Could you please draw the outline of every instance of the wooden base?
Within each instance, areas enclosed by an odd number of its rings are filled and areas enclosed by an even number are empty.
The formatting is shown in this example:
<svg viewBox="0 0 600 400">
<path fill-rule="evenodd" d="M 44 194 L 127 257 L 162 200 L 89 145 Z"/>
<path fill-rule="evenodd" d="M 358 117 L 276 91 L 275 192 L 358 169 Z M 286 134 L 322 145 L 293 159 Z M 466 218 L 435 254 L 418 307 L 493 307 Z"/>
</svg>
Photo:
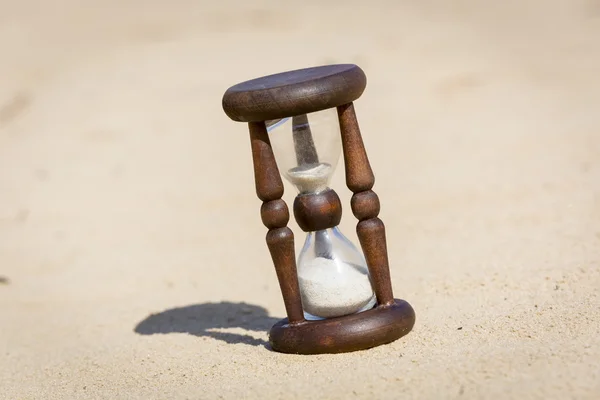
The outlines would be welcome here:
<svg viewBox="0 0 600 400">
<path fill-rule="evenodd" d="M 386 306 L 379 306 L 367 311 L 342 317 L 315 321 L 306 321 L 294 324 L 289 324 L 288 319 L 283 319 L 273 326 L 269 334 L 269 339 L 272 349 L 278 352 L 298 354 L 316 354 L 349 352 L 367 349 L 392 342 L 409 333 L 414 325 L 415 321 L 415 313 L 410 304 L 403 300 L 395 299 L 393 304 Z"/>
</svg>

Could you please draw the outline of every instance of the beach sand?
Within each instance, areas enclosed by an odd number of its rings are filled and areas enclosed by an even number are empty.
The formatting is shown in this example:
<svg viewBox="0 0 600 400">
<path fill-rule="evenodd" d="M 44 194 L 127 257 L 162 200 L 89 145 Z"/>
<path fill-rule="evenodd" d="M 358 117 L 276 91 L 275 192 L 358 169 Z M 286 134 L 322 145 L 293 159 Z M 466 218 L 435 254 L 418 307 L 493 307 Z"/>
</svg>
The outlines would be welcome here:
<svg viewBox="0 0 600 400">
<path fill-rule="evenodd" d="M 281 1 L 1 0 L 0 13 L 0 399 L 599 399 L 600 395 L 600 2 L 591 0 L 451 1 Z M 369 77 L 366 90 L 355 106 L 382 204 L 395 296 L 410 301 L 418 316 L 413 332 L 392 344 L 350 354 L 303 356 L 275 353 L 267 347 L 267 329 L 286 314 L 267 246 L 254 185 L 247 126 L 229 120 L 220 106 L 226 88 L 241 81 L 290 69 L 338 62 L 359 64 Z M 345 205 L 341 230 L 357 244 L 341 160 L 332 183 Z M 286 182 L 285 199 L 290 206 L 296 193 Z M 298 249 L 305 238 L 292 218 Z"/>
</svg>

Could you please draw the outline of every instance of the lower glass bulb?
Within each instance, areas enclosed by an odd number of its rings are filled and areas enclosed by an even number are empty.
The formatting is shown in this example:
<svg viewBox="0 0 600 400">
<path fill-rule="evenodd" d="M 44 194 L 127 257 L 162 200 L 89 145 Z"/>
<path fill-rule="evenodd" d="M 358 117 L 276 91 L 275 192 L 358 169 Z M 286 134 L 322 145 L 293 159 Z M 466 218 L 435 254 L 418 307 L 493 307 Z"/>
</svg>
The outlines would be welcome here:
<svg viewBox="0 0 600 400">
<path fill-rule="evenodd" d="M 306 320 L 314 320 L 337 317 L 352 314 L 373 308 L 376 303 L 376 297 L 373 290 L 367 266 L 363 256 L 353 244 L 342 234 L 338 227 L 308 233 L 304 246 L 298 258 L 298 274 L 300 290 Z"/>
</svg>

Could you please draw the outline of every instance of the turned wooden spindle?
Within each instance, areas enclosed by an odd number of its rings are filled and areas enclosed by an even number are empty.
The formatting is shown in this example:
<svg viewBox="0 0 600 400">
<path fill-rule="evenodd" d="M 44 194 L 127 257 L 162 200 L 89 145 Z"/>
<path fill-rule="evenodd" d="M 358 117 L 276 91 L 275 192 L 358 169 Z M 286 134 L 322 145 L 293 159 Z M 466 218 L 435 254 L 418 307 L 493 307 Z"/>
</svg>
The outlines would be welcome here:
<svg viewBox="0 0 600 400">
<path fill-rule="evenodd" d="M 298 323 L 304 321 L 302 306 L 297 274 L 294 245 L 294 234 L 287 225 L 289 221 L 289 211 L 285 202 L 282 198 L 284 191 L 284 186 L 277 166 L 264 122 L 249 122 L 256 191 L 257 195 L 263 202 L 261 209 L 261 218 L 263 223 L 269 230 L 266 236 L 266 241 L 275 267 L 287 314 L 290 323 Z"/>
<path fill-rule="evenodd" d="M 389 267 L 385 229 L 383 222 L 378 217 L 380 206 L 377 194 L 371 190 L 375 182 L 375 178 L 367 156 L 354 109 L 353 102 L 337 107 L 341 133 L 345 166 L 346 184 L 353 193 L 351 201 L 351 207 L 354 215 L 359 221 L 357 225 L 357 233 L 371 276 L 378 303 L 382 305 L 389 305 L 394 303 Z"/>
</svg>

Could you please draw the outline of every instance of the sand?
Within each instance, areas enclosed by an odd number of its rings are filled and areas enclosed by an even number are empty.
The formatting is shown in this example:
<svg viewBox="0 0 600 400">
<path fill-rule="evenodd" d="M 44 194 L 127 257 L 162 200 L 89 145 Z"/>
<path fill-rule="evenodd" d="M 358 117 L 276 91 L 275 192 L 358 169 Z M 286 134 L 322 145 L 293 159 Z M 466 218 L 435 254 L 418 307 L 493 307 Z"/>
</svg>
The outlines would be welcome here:
<svg viewBox="0 0 600 400">
<path fill-rule="evenodd" d="M 316 163 L 314 164 L 305 164 L 289 169 L 286 174 L 290 182 L 297 188 L 298 192 L 302 194 L 307 193 L 318 193 L 328 189 L 328 184 L 333 173 L 331 165 L 327 163 Z"/>
<path fill-rule="evenodd" d="M 321 257 L 317 257 L 308 261 L 304 264 L 300 263 L 298 267 L 298 278 L 303 308 L 305 312 L 305 317 L 312 320 L 343 316 L 372 308 L 376 303 L 376 298 L 370 283 L 369 277 L 364 266 L 349 264 L 343 261 Z"/>
<path fill-rule="evenodd" d="M 521 399 L 600 399 L 600 87 L 600 3 L 590 0 L 451 1 L 278 1 L 4 0 L 0 1 L 0 303 L 0 398 L 5 399 Z M 221 96 L 230 84 L 287 69 L 333 62 L 356 62 L 367 72 L 368 87 L 356 106 L 382 205 L 395 295 L 410 302 L 418 314 L 414 331 L 399 341 L 367 351 L 341 355 L 297 356 L 274 353 L 265 346 L 268 328 L 286 313 L 266 245 L 253 183 L 248 134 L 244 125 L 229 120 L 221 110 Z M 342 167 L 331 180 L 345 205 L 341 230 L 357 244 Z M 305 238 L 292 220 L 298 249 Z M 285 200 L 291 205 L 295 191 L 287 182 Z"/>
</svg>

